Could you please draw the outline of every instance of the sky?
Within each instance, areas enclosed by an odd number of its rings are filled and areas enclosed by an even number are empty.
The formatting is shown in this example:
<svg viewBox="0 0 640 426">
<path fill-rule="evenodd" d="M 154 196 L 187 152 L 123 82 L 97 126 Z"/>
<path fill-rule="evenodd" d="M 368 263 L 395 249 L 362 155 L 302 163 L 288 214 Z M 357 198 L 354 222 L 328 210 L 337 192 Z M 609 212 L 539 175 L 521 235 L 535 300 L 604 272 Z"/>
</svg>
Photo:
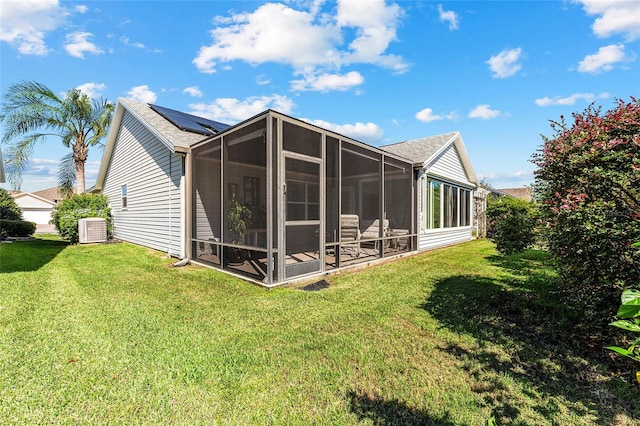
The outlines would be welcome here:
<svg viewBox="0 0 640 426">
<path fill-rule="evenodd" d="M 614 107 L 616 99 L 640 97 L 640 1 L 571 0 L 563 1 L 394 1 L 372 0 L 206 1 L 117 1 L 0 0 L 0 89 L 3 96 L 12 84 L 34 80 L 61 94 L 76 87 L 93 97 L 116 101 L 120 96 L 234 124 L 270 108 L 375 146 L 460 130 L 477 177 L 497 189 L 532 185 L 535 166 L 529 161 L 546 136 L 554 136 L 549 122 L 585 110 L 592 102 L 606 110 Z M 50 138 L 35 147 L 28 169 L 24 172 L 21 190 L 31 192 L 57 185 L 58 162 L 69 152 L 58 138 Z M 92 147 L 86 166 L 86 188 L 94 185 L 102 154 L 101 147 Z M 0 146 L 6 160 L 7 144 Z"/>
</svg>

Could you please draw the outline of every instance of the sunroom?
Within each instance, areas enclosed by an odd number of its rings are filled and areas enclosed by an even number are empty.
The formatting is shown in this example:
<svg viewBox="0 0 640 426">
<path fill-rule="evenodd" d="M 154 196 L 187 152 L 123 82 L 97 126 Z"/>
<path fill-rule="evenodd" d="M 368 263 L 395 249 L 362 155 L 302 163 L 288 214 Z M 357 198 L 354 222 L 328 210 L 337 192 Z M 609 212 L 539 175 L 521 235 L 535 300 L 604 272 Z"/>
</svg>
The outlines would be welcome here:
<svg viewBox="0 0 640 426">
<path fill-rule="evenodd" d="M 190 261 L 221 269 L 266 286 L 273 286 L 321 274 L 352 265 L 358 265 L 400 255 L 416 249 L 416 221 L 414 205 L 414 172 L 412 163 L 398 156 L 274 111 L 270 110 L 192 146 L 190 168 L 185 175 L 191 178 L 190 217 L 187 232 L 191 236 Z"/>
</svg>

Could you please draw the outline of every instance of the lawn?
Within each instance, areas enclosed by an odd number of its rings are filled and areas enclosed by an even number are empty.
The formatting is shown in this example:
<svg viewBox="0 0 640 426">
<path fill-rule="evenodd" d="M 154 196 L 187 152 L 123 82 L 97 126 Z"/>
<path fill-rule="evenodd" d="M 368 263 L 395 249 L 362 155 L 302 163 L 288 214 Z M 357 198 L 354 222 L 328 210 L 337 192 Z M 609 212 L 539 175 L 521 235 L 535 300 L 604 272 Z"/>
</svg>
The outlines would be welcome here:
<svg viewBox="0 0 640 426">
<path fill-rule="evenodd" d="M 551 292 L 556 278 L 541 251 L 510 257 L 499 256 L 490 242 L 480 240 L 329 278 L 330 287 L 317 291 L 284 288 L 268 291 L 215 271 L 199 267 L 170 268 L 171 261 L 160 253 L 125 243 L 70 246 L 51 237 L 33 241 L 0 245 L 0 424 L 245 424 L 481 425 L 494 416 L 498 424 L 536 425 L 553 424 L 581 425 L 635 424 L 640 416 L 640 393 L 600 361 L 610 355 L 603 349 L 588 350 L 563 336 L 566 313 Z M 616 359 L 622 370 L 630 365 Z"/>
</svg>

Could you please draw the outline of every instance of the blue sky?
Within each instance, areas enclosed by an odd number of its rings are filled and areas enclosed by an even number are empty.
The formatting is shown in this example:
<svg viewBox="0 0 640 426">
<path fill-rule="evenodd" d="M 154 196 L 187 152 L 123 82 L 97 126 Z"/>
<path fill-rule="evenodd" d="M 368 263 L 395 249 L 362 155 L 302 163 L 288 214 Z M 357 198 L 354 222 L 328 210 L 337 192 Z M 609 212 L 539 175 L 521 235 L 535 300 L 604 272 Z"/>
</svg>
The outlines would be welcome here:
<svg viewBox="0 0 640 426">
<path fill-rule="evenodd" d="M 375 146 L 460 130 L 477 175 L 497 188 L 520 187 L 532 184 L 534 167 L 528 160 L 542 143 L 541 134 L 552 135 L 548 120 L 583 110 L 592 102 L 611 109 L 616 98 L 640 97 L 640 1 L 453 1 L 449 2 L 352 0 L 348 1 L 296 0 L 277 2 L 247 1 L 114 1 L 0 0 L 0 88 L 3 94 L 10 85 L 22 80 L 35 80 L 60 93 L 78 87 L 90 95 L 115 101 L 119 97 L 128 97 L 233 124 L 269 108 L 304 119 Z M 37 146 L 21 190 L 34 191 L 56 185 L 58 161 L 68 152 L 56 138 Z M 93 147 L 86 167 L 88 187 L 93 186 L 103 151 Z"/>
</svg>

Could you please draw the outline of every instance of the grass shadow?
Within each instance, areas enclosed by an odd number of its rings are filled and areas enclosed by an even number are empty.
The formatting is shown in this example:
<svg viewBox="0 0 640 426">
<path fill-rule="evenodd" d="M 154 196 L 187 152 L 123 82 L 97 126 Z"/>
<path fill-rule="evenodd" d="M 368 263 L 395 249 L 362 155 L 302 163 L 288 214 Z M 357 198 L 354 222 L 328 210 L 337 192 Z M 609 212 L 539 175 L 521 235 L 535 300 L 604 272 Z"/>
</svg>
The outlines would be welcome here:
<svg viewBox="0 0 640 426">
<path fill-rule="evenodd" d="M 55 239 L 37 238 L 33 240 L 0 244 L 0 273 L 24 272 L 35 271 L 41 268 L 52 260 L 69 245 L 68 242 Z"/>
<path fill-rule="evenodd" d="M 408 426 L 415 425 L 438 425 L 447 426 L 456 424 L 446 414 L 444 418 L 437 418 L 424 411 L 412 408 L 400 401 L 395 399 L 391 400 L 385 400 L 381 398 L 351 391 L 348 395 L 351 411 L 358 416 L 359 420 L 369 420 L 375 425 L 385 426 L 388 425 Z"/>
<path fill-rule="evenodd" d="M 608 375 L 608 366 L 602 362 L 607 353 L 602 347 L 588 348 L 573 339 L 568 328 L 570 314 L 553 293 L 555 284 L 548 268 L 540 267 L 545 257 L 537 252 L 513 257 L 491 256 L 487 259 L 506 273 L 490 278 L 467 275 L 449 277 L 438 281 L 422 307 L 449 330 L 475 337 L 476 344 L 451 342 L 441 349 L 455 355 L 462 363 L 463 367 L 474 379 L 473 391 L 480 394 L 500 424 L 524 424 L 522 397 L 517 392 L 529 393 L 530 409 L 555 424 L 562 411 L 559 401 L 577 418 L 588 416 L 595 417 L 598 424 L 616 424 L 616 416 L 621 415 L 636 419 L 640 414 L 640 400 L 635 389 L 621 390 L 622 381 Z M 522 389 L 514 391 L 513 382 Z"/>
</svg>

